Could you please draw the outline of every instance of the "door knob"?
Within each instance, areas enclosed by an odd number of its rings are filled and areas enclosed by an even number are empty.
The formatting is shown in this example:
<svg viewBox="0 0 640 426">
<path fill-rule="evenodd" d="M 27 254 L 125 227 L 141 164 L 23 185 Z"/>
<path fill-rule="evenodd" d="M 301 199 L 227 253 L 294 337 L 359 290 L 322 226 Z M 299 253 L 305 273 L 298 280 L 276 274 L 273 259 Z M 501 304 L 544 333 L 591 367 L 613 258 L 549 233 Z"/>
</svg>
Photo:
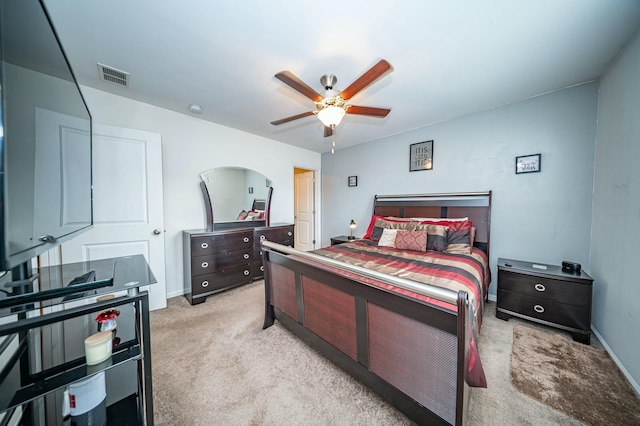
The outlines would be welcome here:
<svg viewBox="0 0 640 426">
<path fill-rule="evenodd" d="M 162 231 L 158 229 L 154 229 L 153 234 L 155 235 L 159 235 L 163 232 Z"/>
</svg>

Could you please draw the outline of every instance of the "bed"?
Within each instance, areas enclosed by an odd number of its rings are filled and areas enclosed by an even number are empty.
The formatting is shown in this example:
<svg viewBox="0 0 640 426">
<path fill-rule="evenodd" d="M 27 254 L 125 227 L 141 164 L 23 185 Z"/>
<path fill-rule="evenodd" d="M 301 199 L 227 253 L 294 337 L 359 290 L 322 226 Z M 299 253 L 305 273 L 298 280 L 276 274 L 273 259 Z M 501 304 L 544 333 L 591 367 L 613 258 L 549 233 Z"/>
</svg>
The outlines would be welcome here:
<svg viewBox="0 0 640 426">
<path fill-rule="evenodd" d="M 400 195 L 379 195 L 374 197 L 372 220 L 364 238 L 310 252 L 304 252 L 267 241 L 263 242 L 263 261 L 265 268 L 265 329 L 277 320 L 300 338 L 370 388 L 418 424 L 464 424 L 470 386 L 487 387 L 476 343 L 490 279 L 489 265 L 491 191 L 479 193 Z"/>
</svg>

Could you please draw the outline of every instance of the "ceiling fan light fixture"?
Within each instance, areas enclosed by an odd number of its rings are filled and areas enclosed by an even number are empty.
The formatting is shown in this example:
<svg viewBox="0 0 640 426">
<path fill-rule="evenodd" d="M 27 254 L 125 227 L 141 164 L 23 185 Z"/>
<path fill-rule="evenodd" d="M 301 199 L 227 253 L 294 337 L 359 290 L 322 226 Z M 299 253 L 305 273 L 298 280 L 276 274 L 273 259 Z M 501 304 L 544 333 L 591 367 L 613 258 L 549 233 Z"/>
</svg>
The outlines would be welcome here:
<svg viewBox="0 0 640 426">
<path fill-rule="evenodd" d="M 346 112 L 344 108 L 336 106 L 329 106 L 317 112 L 317 116 L 319 119 L 325 126 L 330 127 L 339 125 Z"/>
</svg>

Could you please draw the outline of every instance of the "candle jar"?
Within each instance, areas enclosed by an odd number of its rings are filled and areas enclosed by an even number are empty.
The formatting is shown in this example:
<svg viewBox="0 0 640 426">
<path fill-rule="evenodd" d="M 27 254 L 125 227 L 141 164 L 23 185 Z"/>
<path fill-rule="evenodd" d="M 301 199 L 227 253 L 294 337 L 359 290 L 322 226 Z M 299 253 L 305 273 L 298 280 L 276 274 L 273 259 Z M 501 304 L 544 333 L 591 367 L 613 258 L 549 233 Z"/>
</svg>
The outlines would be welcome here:
<svg viewBox="0 0 640 426">
<path fill-rule="evenodd" d="M 93 365 L 98 364 L 108 359 L 112 354 L 112 339 L 113 335 L 111 331 L 103 331 L 94 334 L 84 339 L 86 363 L 88 365 Z"/>
</svg>

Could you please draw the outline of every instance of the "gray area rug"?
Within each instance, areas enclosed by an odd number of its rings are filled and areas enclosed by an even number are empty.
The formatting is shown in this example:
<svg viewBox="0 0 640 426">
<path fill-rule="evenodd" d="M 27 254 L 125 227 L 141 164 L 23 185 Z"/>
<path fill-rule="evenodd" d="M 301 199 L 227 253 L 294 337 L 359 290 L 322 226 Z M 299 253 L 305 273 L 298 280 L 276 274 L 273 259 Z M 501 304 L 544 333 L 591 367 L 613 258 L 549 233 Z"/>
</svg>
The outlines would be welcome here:
<svg viewBox="0 0 640 426">
<path fill-rule="evenodd" d="M 575 342 L 564 335 L 523 326 L 515 326 L 514 331 L 510 371 L 511 381 L 519 391 L 584 422 L 590 425 L 640 425 L 640 399 L 617 366 L 606 351 Z"/>
</svg>

